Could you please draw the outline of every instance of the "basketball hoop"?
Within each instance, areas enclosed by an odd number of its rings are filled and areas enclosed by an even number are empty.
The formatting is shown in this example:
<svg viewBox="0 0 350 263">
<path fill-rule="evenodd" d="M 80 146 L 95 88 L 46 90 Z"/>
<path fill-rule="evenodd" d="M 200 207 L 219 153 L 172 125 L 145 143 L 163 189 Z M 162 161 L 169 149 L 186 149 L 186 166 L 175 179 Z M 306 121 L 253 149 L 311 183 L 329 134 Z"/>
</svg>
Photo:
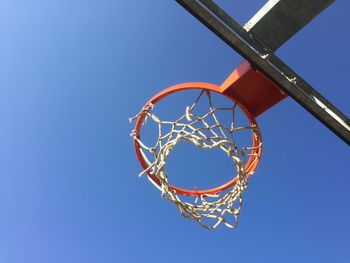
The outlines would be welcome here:
<svg viewBox="0 0 350 263">
<path fill-rule="evenodd" d="M 247 180 L 254 172 L 259 162 L 262 149 L 262 144 L 260 130 L 252 114 L 232 96 L 228 97 L 233 103 L 231 107 L 215 107 L 212 102 L 211 93 L 217 93 L 223 95 L 221 88 L 212 84 L 200 82 L 196 83 L 186 83 L 173 86 L 160 92 L 145 104 L 140 113 L 130 120 L 136 120 L 135 128 L 132 133 L 136 154 L 144 171 L 139 176 L 147 174 L 150 180 L 161 192 L 163 198 L 175 204 L 185 218 L 191 218 L 207 229 L 213 229 L 223 223 L 230 228 L 235 228 L 238 223 L 238 217 L 242 204 L 242 195 L 247 186 Z M 170 184 L 166 169 L 167 160 L 174 147 L 182 140 L 193 144 L 199 148 L 208 150 L 221 149 L 232 159 L 236 172 L 235 176 L 229 181 L 218 187 L 207 189 L 184 189 Z M 199 90 L 199 95 L 195 101 L 184 109 L 184 114 L 172 121 L 159 119 L 153 112 L 153 108 L 158 102 L 171 94 L 186 90 Z M 158 137 L 155 143 L 149 147 L 141 139 L 141 128 L 152 120 L 158 127 Z M 241 148 L 235 141 L 235 133 L 247 132 L 251 134 L 252 142 L 250 146 L 246 145 Z M 234 116 L 239 107 L 250 124 L 246 126 L 236 126 Z M 207 113 L 200 115 L 195 113 L 197 102 L 207 96 L 208 106 Z M 231 126 L 224 126 L 215 115 L 219 112 L 229 113 L 231 117 Z M 170 127 L 170 131 L 164 132 L 164 126 Z M 213 120 L 214 124 L 207 122 L 209 118 Z"/>
<path fill-rule="evenodd" d="M 179 84 L 164 90 L 152 98 L 132 120 L 137 120 L 132 135 L 137 156 L 143 169 L 141 175 L 147 175 L 150 180 L 161 192 L 161 196 L 175 204 L 183 216 L 194 220 L 207 229 L 214 229 L 222 223 L 228 227 L 235 228 L 242 205 L 242 196 L 247 187 L 247 180 L 255 171 L 260 160 L 262 149 L 261 133 L 255 118 L 289 96 L 296 101 L 325 125 L 345 142 L 350 145 L 349 119 L 281 60 L 273 52 L 329 5 L 333 1 L 315 1 L 311 4 L 312 8 L 302 8 L 305 4 L 295 1 L 286 8 L 286 3 L 272 4 L 268 3 L 243 27 L 212 1 L 199 0 L 194 1 L 184 0 L 176 0 L 188 11 L 245 59 L 220 86 L 201 82 Z M 220 186 L 207 189 L 184 189 L 170 183 L 166 168 L 168 158 L 177 144 L 183 141 L 193 144 L 199 148 L 207 150 L 219 149 L 225 152 L 233 162 L 236 173 L 230 180 Z M 169 120 L 162 119 L 155 114 L 154 107 L 158 102 L 171 94 L 186 90 L 199 90 L 200 95 L 193 103 L 184 107 L 182 116 Z M 154 143 L 149 145 L 141 137 L 142 127 L 146 125 L 148 120 L 158 127 L 158 136 Z M 229 107 L 214 106 L 211 99 L 213 92 L 222 95 L 230 99 L 234 104 Z M 196 109 L 197 102 L 205 96 L 208 98 L 208 109 L 205 114 L 197 114 Z M 215 115 L 219 112 L 232 113 L 231 125 L 223 125 Z M 240 125 L 234 119 L 237 109 L 241 110 L 248 124 Z M 250 133 L 249 143 L 235 135 L 242 132 Z M 303 24 L 296 18 L 302 16 L 297 10 L 303 10 L 302 15 L 305 18 Z M 273 24 L 277 25 L 276 34 L 270 35 Z M 210 117 L 214 124 L 207 121 Z"/>
</svg>

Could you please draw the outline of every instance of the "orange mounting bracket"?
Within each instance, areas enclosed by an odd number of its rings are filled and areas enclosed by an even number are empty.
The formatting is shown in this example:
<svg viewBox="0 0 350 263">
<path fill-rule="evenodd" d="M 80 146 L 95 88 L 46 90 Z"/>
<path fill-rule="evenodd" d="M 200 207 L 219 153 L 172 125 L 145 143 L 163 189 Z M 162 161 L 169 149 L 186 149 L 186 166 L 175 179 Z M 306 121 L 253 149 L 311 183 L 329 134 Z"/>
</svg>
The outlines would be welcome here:
<svg viewBox="0 0 350 263">
<path fill-rule="evenodd" d="M 245 60 L 237 67 L 223 83 L 220 87 L 222 94 L 226 95 L 226 96 L 235 98 L 255 117 L 256 117 L 288 96 L 280 90 L 277 86 L 261 73 L 253 68 L 248 61 Z"/>
</svg>

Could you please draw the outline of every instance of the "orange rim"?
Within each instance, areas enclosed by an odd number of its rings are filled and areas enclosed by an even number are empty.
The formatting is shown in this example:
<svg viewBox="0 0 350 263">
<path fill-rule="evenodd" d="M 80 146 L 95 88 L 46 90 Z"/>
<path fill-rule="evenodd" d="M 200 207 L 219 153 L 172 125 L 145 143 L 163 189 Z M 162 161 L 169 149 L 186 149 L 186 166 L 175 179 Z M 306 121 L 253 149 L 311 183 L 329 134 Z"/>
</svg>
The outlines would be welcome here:
<svg viewBox="0 0 350 263">
<path fill-rule="evenodd" d="M 246 174 L 247 172 L 248 178 L 256 169 L 260 160 L 262 151 L 262 147 L 258 147 L 262 144 L 260 130 L 253 116 L 245 107 L 241 105 L 237 99 L 223 94 L 219 86 L 213 84 L 202 82 L 192 82 L 188 83 L 184 83 L 172 86 L 160 92 L 148 101 L 143 108 L 144 110 L 150 103 L 154 105 L 166 97 L 176 92 L 188 90 L 206 90 L 221 94 L 239 105 L 245 114 L 251 126 L 255 126 L 257 128 L 255 134 L 259 135 L 255 137 L 253 132 L 252 134 L 252 145 L 251 156 L 245 166 Z M 189 196 L 197 196 L 209 194 L 216 194 L 236 184 L 238 178 L 234 177 L 233 179 L 218 187 L 202 190 L 192 190 L 180 188 L 172 185 L 170 187 L 178 194 Z M 137 157 L 138 158 L 143 169 L 146 170 L 148 166 L 141 153 L 140 146 L 136 139 L 134 139 L 134 145 Z M 142 125 L 146 115 L 142 113 L 137 119 L 135 127 L 135 134 L 137 138 L 141 139 L 140 133 Z M 152 181 L 158 185 L 160 185 L 160 181 L 152 172 L 146 172 Z"/>
</svg>

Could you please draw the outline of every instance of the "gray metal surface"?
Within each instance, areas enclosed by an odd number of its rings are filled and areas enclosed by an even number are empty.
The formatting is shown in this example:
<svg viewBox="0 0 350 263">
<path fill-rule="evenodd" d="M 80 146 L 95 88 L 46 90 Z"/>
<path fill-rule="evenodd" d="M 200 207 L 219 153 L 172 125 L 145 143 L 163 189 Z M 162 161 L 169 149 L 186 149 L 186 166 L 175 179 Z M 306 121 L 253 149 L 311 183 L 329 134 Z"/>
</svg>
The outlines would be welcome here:
<svg viewBox="0 0 350 263">
<path fill-rule="evenodd" d="M 251 63 L 251 65 L 261 72 L 266 76 L 326 126 L 345 142 L 350 145 L 350 120 L 339 110 L 327 100 L 276 56 L 270 48 L 253 34 L 249 33 L 236 22 L 226 13 L 212 1 L 208 0 L 177 0 L 181 5 L 196 17 L 212 31 L 243 57 Z"/>
<path fill-rule="evenodd" d="M 276 50 L 314 18 L 336 0 L 270 0 L 258 11 L 244 27 L 248 31 L 256 35 L 268 46 L 273 50 Z"/>
</svg>

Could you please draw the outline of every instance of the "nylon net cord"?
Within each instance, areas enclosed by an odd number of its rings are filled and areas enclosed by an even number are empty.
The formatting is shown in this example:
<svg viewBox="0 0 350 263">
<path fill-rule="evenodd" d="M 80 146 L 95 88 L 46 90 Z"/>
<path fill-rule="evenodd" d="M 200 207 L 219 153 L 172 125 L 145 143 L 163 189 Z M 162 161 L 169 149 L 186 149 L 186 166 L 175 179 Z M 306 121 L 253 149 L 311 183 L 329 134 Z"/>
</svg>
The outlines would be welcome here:
<svg viewBox="0 0 350 263">
<path fill-rule="evenodd" d="M 257 127 L 253 126 L 235 126 L 235 111 L 238 105 L 234 103 L 232 107 L 219 108 L 213 107 L 213 105 L 210 92 L 203 90 L 191 106 L 186 107 L 185 114 L 174 121 L 162 121 L 152 113 L 153 104 L 146 105 L 139 114 L 129 120 L 133 121 L 142 115 L 146 115 L 142 125 L 146 125 L 148 121 L 154 121 L 158 126 L 158 138 L 153 146 L 148 146 L 139 139 L 134 129 L 131 135 L 137 142 L 140 148 L 141 153 L 148 167 L 138 175 L 153 174 L 159 181 L 159 185 L 150 180 L 161 192 L 162 198 L 171 202 L 178 208 L 183 217 L 195 220 L 203 227 L 209 230 L 217 228 L 221 223 L 230 228 L 236 228 L 238 224 L 238 217 L 242 207 L 243 201 L 242 196 L 247 187 L 247 180 L 250 174 L 246 174 L 250 167 L 245 167 L 248 159 L 253 157 L 253 161 L 249 164 L 254 166 L 254 162 L 258 162 L 258 156 L 252 151 L 262 146 L 252 147 L 238 147 L 234 140 L 234 134 L 237 132 L 248 131 L 252 132 L 254 136 L 258 136 Z M 182 141 L 190 142 L 200 148 L 210 150 L 218 148 L 224 151 L 232 160 L 237 176 L 237 182 L 227 190 L 214 194 L 209 194 L 193 196 L 185 196 L 178 193 L 171 187 L 166 170 L 166 166 L 167 160 L 175 145 Z M 203 96 L 203 94 L 206 94 L 209 110 L 206 114 L 199 116 L 194 113 L 195 108 L 198 102 Z M 215 113 L 221 111 L 229 112 L 231 116 L 231 125 L 228 127 L 220 123 Z M 166 126 L 171 128 L 165 129 Z"/>
</svg>

